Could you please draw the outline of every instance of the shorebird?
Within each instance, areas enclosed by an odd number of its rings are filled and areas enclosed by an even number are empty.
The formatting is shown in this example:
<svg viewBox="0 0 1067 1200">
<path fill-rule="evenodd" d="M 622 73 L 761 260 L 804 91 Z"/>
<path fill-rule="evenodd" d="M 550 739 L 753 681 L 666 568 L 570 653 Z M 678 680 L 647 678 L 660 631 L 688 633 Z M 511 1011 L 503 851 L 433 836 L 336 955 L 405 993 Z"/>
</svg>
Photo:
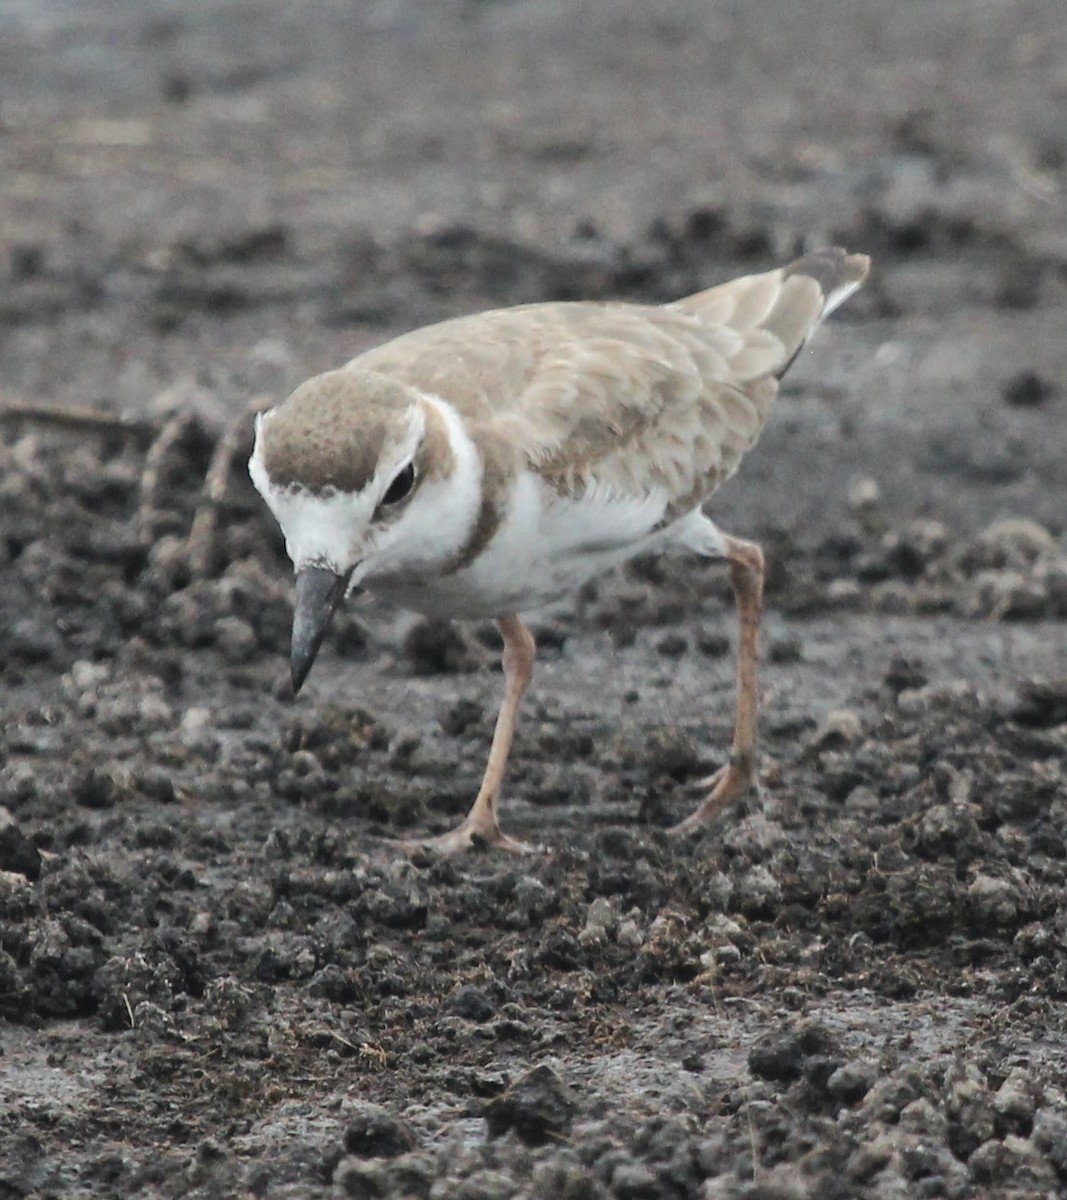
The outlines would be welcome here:
<svg viewBox="0 0 1067 1200">
<path fill-rule="evenodd" d="M 306 382 L 281 404 L 258 418 L 249 473 L 281 527 L 297 578 L 290 664 L 294 691 L 299 691 L 313 663 L 332 615 L 346 594 L 365 588 L 415 612 L 458 619 L 495 618 L 502 633 L 505 688 L 482 784 L 466 819 L 446 834 L 412 843 L 450 854 L 482 843 L 521 853 L 534 848 L 501 832 L 497 805 L 520 705 L 532 675 L 536 644 L 519 614 L 556 601 L 592 577 L 636 555 L 677 549 L 726 561 L 739 615 L 736 716 L 731 751 L 700 806 L 674 829 L 682 832 L 707 824 L 757 781 L 757 665 L 764 562 L 759 546 L 721 532 L 701 507 L 752 447 L 769 416 L 782 376 L 819 322 L 860 286 L 870 268 L 867 257 L 828 248 L 766 273 L 747 275 L 662 306 L 606 302 L 550 302 L 485 312 L 414 330 Z"/>
</svg>

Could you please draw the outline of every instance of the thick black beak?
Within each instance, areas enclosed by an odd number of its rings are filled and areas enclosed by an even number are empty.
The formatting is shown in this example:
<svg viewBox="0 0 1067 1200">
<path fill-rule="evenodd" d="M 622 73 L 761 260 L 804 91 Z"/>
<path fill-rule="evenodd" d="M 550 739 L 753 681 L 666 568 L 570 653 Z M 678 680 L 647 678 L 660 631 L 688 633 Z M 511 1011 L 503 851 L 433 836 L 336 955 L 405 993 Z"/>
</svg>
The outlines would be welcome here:
<svg viewBox="0 0 1067 1200">
<path fill-rule="evenodd" d="M 334 612 L 345 595 L 350 574 L 338 574 L 324 567 L 308 566 L 297 572 L 294 616 L 292 630 L 291 653 L 291 675 L 294 694 L 298 693 L 313 664 Z"/>
</svg>

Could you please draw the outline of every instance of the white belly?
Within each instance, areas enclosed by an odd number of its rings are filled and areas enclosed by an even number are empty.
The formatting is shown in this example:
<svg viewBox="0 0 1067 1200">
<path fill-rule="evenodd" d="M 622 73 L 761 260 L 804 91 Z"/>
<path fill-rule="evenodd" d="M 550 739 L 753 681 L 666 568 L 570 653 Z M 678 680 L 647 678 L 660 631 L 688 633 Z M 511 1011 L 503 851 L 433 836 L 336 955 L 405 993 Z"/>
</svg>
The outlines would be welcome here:
<svg viewBox="0 0 1067 1200">
<path fill-rule="evenodd" d="M 521 560 L 489 548 L 478 562 L 450 575 L 424 581 L 368 580 L 366 587 L 406 608 L 429 615 L 463 619 L 478 619 L 532 611 L 552 603 L 575 591 L 586 581 L 641 552 L 641 545 L 623 550 L 576 555 L 560 553 L 549 558 L 530 553 Z"/>
<path fill-rule="evenodd" d="M 461 619 L 495 617 L 534 610 L 561 599 L 592 578 L 637 555 L 674 545 L 686 546 L 700 553 L 721 553 L 721 534 L 697 510 L 658 530 L 666 502 L 657 494 L 641 500 L 593 493 L 579 499 L 563 498 L 546 488 L 535 475 L 526 472 L 517 482 L 509 499 L 506 518 L 475 560 L 460 570 L 423 579 L 366 578 L 362 585 L 406 608 L 426 614 Z"/>
</svg>

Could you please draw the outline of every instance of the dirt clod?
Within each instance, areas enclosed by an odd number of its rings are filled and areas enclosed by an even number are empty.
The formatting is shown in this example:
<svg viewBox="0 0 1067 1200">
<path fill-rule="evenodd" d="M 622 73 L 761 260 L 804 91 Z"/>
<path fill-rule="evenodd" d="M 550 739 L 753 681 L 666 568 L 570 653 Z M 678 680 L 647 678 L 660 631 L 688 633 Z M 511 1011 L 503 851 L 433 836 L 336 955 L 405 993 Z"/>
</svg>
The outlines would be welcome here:
<svg viewBox="0 0 1067 1200">
<path fill-rule="evenodd" d="M 1054 393 L 1055 389 L 1052 383 L 1032 370 L 1025 370 L 1015 375 L 1004 383 L 1002 393 L 1005 404 L 1021 407 L 1030 407 L 1044 404 Z"/>
<path fill-rule="evenodd" d="M 484 1113 L 490 1138 L 497 1138 L 512 1130 L 527 1145 L 538 1146 L 553 1138 L 560 1138 L 566 1134 L 577 1110 L 577 1099 L 569 1086 L 549 1066 L 541 1065 L 526 1073 L 485 1106 Z"/>
<path fill-rule="evenodd" d="M 7 811 L 0 808 L 0 870 L 18 874 L 33 882 L 40 877 L 42 860 L 40 853 L 35 845 L 15 823 Z"/>
<path fill-rule="evenodd" d="M 766 1034 L 748 1054 L 748 1064 L 750 1071 L 759 1078 L 771 1080 L 786 1081 L 799 1078 L 816 1063 L 822 1071 L 821 1064 L 838 1052 L 832 1037 L 826 1029 L 816 1023 L 808 1023 L 799 1027 Z"/>
<path fill-rule="evenodd" d="M 433 620 L 420 620 L 413 625 L 404 640 L 403 651 L 413 670 L 420 675 L 431 675 L 461 673 L 476 670 L 484 660 L 469 638 L 453 622 Z"/>
<path fill-rule="evenodd" d="M 415 1148 L 416 1141 L 414 1133 L 407 1124 L 388 1113 L 385 1109 L 371 1103 L 361 1103 L 350 1113 L 343 1140 L 346 1153 L 363 1158 L 393 1158 Z"/>
</svg>

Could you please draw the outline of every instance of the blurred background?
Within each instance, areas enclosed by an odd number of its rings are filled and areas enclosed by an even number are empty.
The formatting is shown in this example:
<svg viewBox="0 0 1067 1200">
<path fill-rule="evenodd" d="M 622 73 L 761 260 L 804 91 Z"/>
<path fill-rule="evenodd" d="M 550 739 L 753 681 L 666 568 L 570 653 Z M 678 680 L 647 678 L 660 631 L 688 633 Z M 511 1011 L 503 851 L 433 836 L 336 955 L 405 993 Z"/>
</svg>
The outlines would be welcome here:
<svg viewBox="0 0 1067 1200">
<path fill-rule="evenodd" d="M 832 242 L 872 255 L 875 273 L 790 372 L 788 395 L 742 474 L 715 501 L 722 524 L 796 542 L 819 541 L 861 504 L 884 506 L 887 525 L 934 516 L 965 536 L 1004 516 L 1027 516 L 1062 534 L 1067 273 L 1067 37 L 1060 0 L 967 0 L 861 5 L 848 0 L 682 0 L 572 4 L 547 0 L 315 0 L 311 3 L 79 0 L 5 0 L 0 10 L 0 385 L 8 400 L 154 414 L 190 408 L 214 429 L 253 401 L 278 400 L 303 379 L 409 327 L 492 306 L 561 298 L 617 298 L 659 302 Z"/>
<path fill-rule="evenodd" d="M 1025 506 L 1058 525 L 1061 500 L 1049 501 L 1067 445 L 1049 406 L 1067 365 L 1061 326 L 1067 267 L 1067 29 L 1060 0 L 933 0 L 924 4 L 762 0 L 569 3 L 552 0 L 367 0 L 363 3 L 197 0 L 5 0 L 0 7 L 0 369 L 4 393 L 15 398 L 143 410 L 163 393 L 225 414 L 255 395 L 282 396 L 298 381 L 403 328 L 482 307 L 569 296 L 662 300 L 831 241 L 873 254 L 877 271 L 867 288 L 835 322 L 795 374 L 794 404 L 773 424 L 754 470 L 778 476 L 798 454 L 834 466 L 844 444 L 856 477 L 876 468 L 889 503 L 912 515 L 932 505 L 964 524 Z M 757 519 L 768 522 L 782 503 L 752 489 Z M 803 520 L 834 499 L 822 490 L 800 504 Z"/>
</svg>

